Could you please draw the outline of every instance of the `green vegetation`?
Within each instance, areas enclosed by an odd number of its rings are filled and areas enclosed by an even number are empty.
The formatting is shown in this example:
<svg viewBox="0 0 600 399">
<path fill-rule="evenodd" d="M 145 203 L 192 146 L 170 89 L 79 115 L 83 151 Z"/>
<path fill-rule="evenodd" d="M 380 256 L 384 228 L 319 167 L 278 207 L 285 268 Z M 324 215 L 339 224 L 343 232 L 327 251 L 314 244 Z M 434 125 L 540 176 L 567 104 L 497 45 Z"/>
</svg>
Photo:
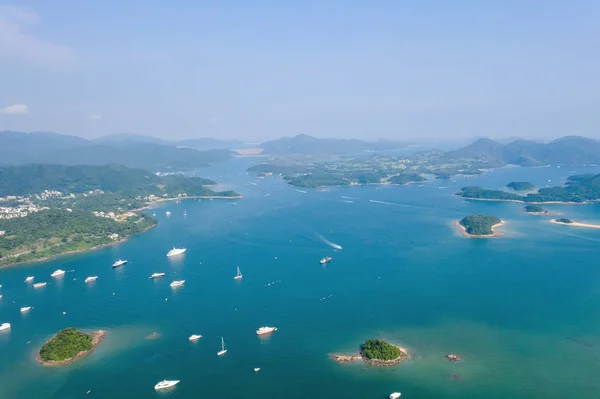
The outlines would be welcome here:
<svg viewBox="0 0 600 399">
<path fill-rule="evenodd" d="M 409 184 L 407 183 L 426 181 L 427 179 L 417 173 L 403 173 L 398 175 L 390 177 L 388 180 L 391 184 Z"/>
<path fill-rule="evenodd" d="M 532 213 L 540 213 L 545 212 L 544 208 L 538 205 L 528 205 L 524 207 L 525 212 Z"/>
<path fill-rule="evenodd" d="M 570 224 L 574 222 L 570 219 L 566 218 L 558 218 L 560 219 L 556 219 L 556 222 L 568 224 Z"/>
<path fill-rule="evenodd" d="M 507 200 L 511 200 L 522 201 L 524 197 L 520 196 L 516 194 L 503 191 L 499 190 L 494 190 L 484 189 L 480 187 L 474 186 L 470 186 L 468 187 L 464 187 L 456 194 L 465 198 L 482 199 Z"/>
<path fill-rule="evenodd" d="M 400 357 L 402 353 L 399 348 L 386 342 L 382 340 L 376 339 L 378 340 L 366 340 L 364 344 L 361 347 L 361 354 L 366 358 L 370 360 L 383 360 L 388 361 L 396 359 Z"/>
<path fill-rule="evenodd" d="M 52 339 L 42 346 L 39 352 L 40 358 L 44 361 L 60 361 L 70 359 L 74 357 L 79 353 L 83 351 L 88 351 L 93 348 L 91 335 L 86 334 L 73 328 L 65 328 L 56 334 Z"/>
<path fill-rule="evenodd" d="M 492 226 L 501 223 L 500 219 L 494 216 L 475 214 L 477 215 L 471 215 L 464 218 L 458 222 L 465 228 L 467 233 L 469 234 L 478 236 L 491 235 L 493 234 Z"/>
<path fill-rule="evenodd" d="M 535 189 L 535 187 L 532 183 L 526 182 L 511 182 L 506 186 L 516 191 L 527 191 Z"/>
<path fill-rule="evenodd" d="M 117 221 L 110 218 L 94 216 L 91 212 L 73 210 L 72 212 L 60 209 L 50 209 L 30 214 L 24 217 L 8 219 L 0 219 L 0 230 L 6 231 L 0 238 L 0 265 L 46 258 L 68 252 L 88 250 L 98 246 L 105 245 L 141 232 L 151 227 L 156 223 L 154 219 L 144 214 L 133 214 L 122 221 Z"/>
<path fill-rule="evenodd" d="M 350 181 L 345 179 L 330 175 L 320 174 L 308 174 L 294 177 L 290 177 L 286 176 L 286 179 L 290 185 L 306 188 L 314 188 L 324 186 L 346 186 L 350 185 Z"/>
</svg>

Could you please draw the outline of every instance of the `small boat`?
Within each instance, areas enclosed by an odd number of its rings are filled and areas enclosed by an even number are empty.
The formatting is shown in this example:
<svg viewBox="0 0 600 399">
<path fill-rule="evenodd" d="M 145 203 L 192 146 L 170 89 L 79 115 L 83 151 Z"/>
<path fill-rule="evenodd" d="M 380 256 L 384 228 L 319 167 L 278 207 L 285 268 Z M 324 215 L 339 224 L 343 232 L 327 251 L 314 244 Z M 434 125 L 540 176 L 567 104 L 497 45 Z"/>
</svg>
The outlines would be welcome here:
<svg viewBox="0 0 600 399">
<path fill-rule="evenodd" d="M 275 331 L 277 331 L 277 328 L 275 327 L 262 326 L 264 327 L 260 327 L 256 332 L 257 335 L 264 335 L 269 334 Z"/>
<path fill-rule="evenodd" d="M 322 259 L 321 259 L 319 263 L 322 265 L 329 263 L 332 259 L 331 257 L 326 257 Z"/>
<path fill-rule="evenodd" d="M 257 372 L 261 369 L 259 368 L 254 368 L 254 371 Z"/>
<path fill-rule="evenodd" d="M 98 276 L 91 276 L 87 277 L 84 281 L 86 283 L 88 283 L 93 282 L 97 280 Z"/>
<path fill-rule="evenodd" d="M 399 392 L 395 392 L 391 394 L 390 394 L 389 398 L 392 399 L 397 399 L 401 397 L 401 393 Z"/>
<path fill-rule="evenodd" d="M 165 212 L 166 216 L 170 216 L 171 214 L 171 212 L 169 211 L 167 211 Z"/>
<path fill-rule="evenodd" d="M 41 283 L 37 283 L 33 284 L 34 289 L 35 288 L 39 288 L 44 287 L 48 284 L 45 282 L 39 282 Z"/>
<path fill-rule="evenodd" d="M 196 341 L 202 338 L 202 335 L 201 335 L 194 334 L 189 337 L 189 341 Z"/>
<path fill-rule="evenodd" d="M 154 273 L 148 278 L 152 279 L 159 278 L 165 276 L 165 273 Z"/>
<path fill-rule="evenodd" d="M 224 355 L 227 351 L 227 349 L 225 347 L 224 340 L 222 336 L 222 347 L 221 351 L 218 352 L 218 356 L 220 356 Z"/>
<path fill-rule="evenodd" d="M 30 306 L 26 306 L 28 307 L 22 307 L 20 308 L 20 312 L 23 313 L 27 312 L 31 309 L 33 308 Z"/>
<path fill-rule="evenodd" d="M 120 267 L 128 262 L 127 260 L 122 260 L 120 259 L 113 263 L 112 268 Z"/>
<path fill-rule="evenodd" d="M 181 255 L 186 252 L 186 249 L 184 248 L 175 248 L 175 247 L 167 253 L 167 257 L 172 257 L 176 256 Z"/>
<path fill-rule="evenodd" d="M 183 216 L 187 216 L 187 212 L 185 211 L 184 210 Z"/>
<path fill-rule="evenodd" d="M 172 387 L 176 385 L 181 381 L 178 380 L 163 380 L 155 385 L 155 390 L 159 390 L 168 388 Z"/>
<path fill-rule="evenodd" d="M 180 280 L 178 281 L 173 281 L 170 285 L 170 287 L 174 288 L 177 287 L 182 286 L 185 282 L 185 280 Z"/>
<path fill-rule="evenodd" d="M 237 267 L 237 272 L 235 277 L 233 278 L 237 280 L 242 278 L 242 275 L 239 267 Z"/>
<path fill-rule="evenodd" d="M 30 277 L 26 277 L 25 282 L 30 282 L 34 280 L 34 277 L 32 276 L 28 276 Z"/>
<path fill-rule="evenodd" d="M 62 276 L 66 273 L 64 272 L 66 271 L 59 269 L 55 271 L 49 276 L 53 277 L 57 277 Z"/>
<path fill-rule="evenodd" d="M 11 328 L 11 327 L 10 323 L 2 323 L 0 326 L 0 331 L 6 330 Z"/>
</svg>

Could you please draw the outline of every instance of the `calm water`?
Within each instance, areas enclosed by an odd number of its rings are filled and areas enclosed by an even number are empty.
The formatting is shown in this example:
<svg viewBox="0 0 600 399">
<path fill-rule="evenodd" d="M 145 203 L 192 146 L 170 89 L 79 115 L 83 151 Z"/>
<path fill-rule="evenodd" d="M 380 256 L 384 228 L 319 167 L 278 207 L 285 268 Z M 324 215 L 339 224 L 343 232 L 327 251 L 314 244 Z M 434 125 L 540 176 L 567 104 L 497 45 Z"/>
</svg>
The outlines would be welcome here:
<svg viewBox="0 0 600 399">
<path fill-rule="evenodd" d="M 402 187 L 363 187 L 299 192 L 276 177 L 259 180 L 243 172 L 251 160 L 241 159 L 201 172 L 242 193 L 245 198 L 235 201 L 204 200 L 162 204 L 155 208 L 159 226 L 118 246 L 41 263 L 0 270 L 0 322 L 11 322 L 12 330 L 0 334 L 0 398 L 358 398 L 385 398 L 390 392 L 401 391 L 404 398 L 600 398 L 600 264 L 597 259 L 600 230 L 551 225 L 548 217 L 525 215 L 517 203 L 466 202 L 452 194 L 467 183 L 499 188 L 514 179 L 531 181 L 539 186 L 559 184 L 574 171 L 599 173 L 599 168 L 520 168 L 497 170 L 480 177 Z M 34 361 L 35 352 L 55 331 L 68 326 L 85 329 L 106 328 L 111 332 L 103 345 L 80 362 L 61 368 L 44 368 Z M 356 365 L 339 365 L 329 360 L 328 353 L 354 351 L 364 339 L 378 336 L 410 348 L 417 358 L 395 368 L 380 369 Z M 486 240 L 466 239 L 456 232 L 451 222 L 471 213 L 492 213 L 507 221 L 504 238 Z M 572 219 L 600 222 L 600 205 L 548 206 Z M 153 385 L 164 378 L 182 380 L 173 391 L 154 392 Z M 259 339 L 253 332 L 262 325 L 275 325 L 280 329 L 269 338 Z M 189 248 L 183 258 L 169 261 L 164 254 L 175 245 Z M 49 285 L 36 291 L 23 280 L 30 275 Z M 464 362 L 450 365 L 442 356 L 449 351 L 463 356 Z M 71 271 L 58 281 L 48 276 L 57 267 Z M 185 286 L 174 291 L 168 286 L 173 279 L 186 279 Z M 118 258 L 129 259 L 127 266 L 113 270 L 110 266 Z M 222 335 L 229 353 L 217 357 Z M 147 279 L 152 272 L 166 272 L 164 280 Z M 91 274 L 100 276 L 94 284 L 84 284 L 83 279 Z M 243 281 L 233 281 L 237 265 L 242 269 Z M 191 344 L 187 337 L 195 332 L 205 337 Z M 318 259 L 328 255 L 334 260 L 321 268 Z M 28 315 L 19 314 L 20 306 L 35 306 Z M 327 245 L 327 239 L 344 247 L 340 252 Z M 155 340 L 145 338 L 155 331 L 160 335 Z"/>
</svg>

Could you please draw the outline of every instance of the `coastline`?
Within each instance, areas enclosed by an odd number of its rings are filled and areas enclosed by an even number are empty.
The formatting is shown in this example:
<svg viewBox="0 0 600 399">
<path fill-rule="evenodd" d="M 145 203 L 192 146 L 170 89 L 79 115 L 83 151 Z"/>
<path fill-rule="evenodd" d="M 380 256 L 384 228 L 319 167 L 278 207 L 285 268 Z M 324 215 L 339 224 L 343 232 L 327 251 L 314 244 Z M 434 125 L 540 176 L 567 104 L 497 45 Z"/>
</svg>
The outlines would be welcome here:
<svg viewBox="0 0 600 399">
<path fill-rule="evenodd" d="M 97 346 L 101 344 L 108 334 L 108 330 L 99 330 L 91 332 L 92 338 L 92 348 L 86 351 L 79 352 L 78 354 L 71 358 L 59 361 L 46 361 L 42 360 L 38 352 L 36 356 L 37 361 L 44 366 L 59 366 L 69 364 L 74 362 L 91 353 Z M 53 335 L 48 342 L 53 339 L 56 335 Z"/>
<path fill-rule="evenodd" d="M 512 202 L 528 204 L 533 205 L 558 204 L 567 205 L 578 205 L 589 204 L 594 202 L 598 202 L 597 200 L 593 201 L 575 202 L 548 201 L 542 202 L 527 202 L 522 200 L 506 199 L 477 198 L 466 197 L 456 194 L 454 194 L 466 200 L 483 201 L 506 202 Z"/>
<path fill-rule="evenodd" d="M 331 358 L 338 363 L 343 364 L 353 363 L 361 361 L 362 362 L 369 365 L 379 367 L 387 367 L 394 366 L 408 360 L 410 356 L 410 352 L 406 348 L 395 345 L 392 345 L 399 349 L 401 353 L 399 357 L 391 360 L 369 359 L 361 354 L 348 355 L 340 354 L 330 354 Z"/>
<path fill-rule="evenodd" d="M 560 222 L 555 219 L 550 219 L 550 223 L 561 225 L 570 226 L 582 227 L 593 228 L 600 228 L 600 225 L 584 223 L 573 221 L 572 223 L 568 223 Z"/>
<path fill-rule="evenodd" d="M 461 234 L 466 237 L 471 238 L 488 238 L 501 237 L 505 234 L 503 232 L 499 232 L 495 231 L 496 228 L 505 225 L 506 223 L 505 221 L 501 220 L 501 222 L 491 226 L 492 234 L 482 235 L 476 235 L 470 234 L 467 232 L 465 227 L 461 225 L 459 221 L 454 221 L 453 224 L 460 229 Z"/>
</svg>

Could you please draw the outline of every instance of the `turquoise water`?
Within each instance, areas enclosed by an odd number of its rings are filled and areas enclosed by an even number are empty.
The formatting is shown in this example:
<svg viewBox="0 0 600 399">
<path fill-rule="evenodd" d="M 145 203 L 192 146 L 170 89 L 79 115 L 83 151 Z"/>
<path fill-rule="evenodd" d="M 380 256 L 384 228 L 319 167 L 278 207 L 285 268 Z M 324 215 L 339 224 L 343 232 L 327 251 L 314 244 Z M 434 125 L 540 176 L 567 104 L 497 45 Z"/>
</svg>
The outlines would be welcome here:
<svg viewBox="0 0 600 399">
<path fill-rule="evenodd" d="M 572 172 L 600 172 L 600 168 L 509 168 L 490 172 L 483 176 L 400 187 L 374 186 L 299 192 L 276 177 L 259 180 L 243 172 L 252 161 L 240 159 L 200 172 L 244 194 L 240 201 L 196 200 L 161 204 L 155 208 L 159 226 L 118 246 L 41 263 L 0 270 L 0 322 L 11 322 L 12 330 L 0 333 L 0 398 L 367 398 L 385 398 L 392 391 L 401 391 L 406 398 L 600 398 L 600 265 L 597 258 L 600 230 L 552 225 L 547 221 L 552 217 L 525 215 L 517 203 L 468 202 L 452 195 L 461 186 L 475 184 L 497 189 L 513 180 L 528 180 L 538 185 L 559 184 Z M 36 350 L 58 329 L 69 326 L 85 329 L 107 328 L 110 336 L 93 354 L 74 364 L 58 368 L 41 367 L 34 359 Z M 354 351 L 365 338 L 381 337 L 410 348 L 416 358 L 390 369 L 335 364 L 327 355 Z M 504 238 L 484 240 L 462 238 L 451 222 L 472 213 L 492 213 L 507 221 Z M 600 204 L 546 206 L 575 220 L 600 222 Z M 164 378 L 182 380 L 172 391 L 154 392 L 153 385 Z M 164 254 L 175 245 L 189 248 L 180 260 L 168 260 Z M 261 340 L 253 332 L 262 325 L 276 325 L 279 331 Z M 36 291 L 23 280 L 30 274 L 49 285 Z M 445 361 L 444 353 L 459 353 L 465 361 L 456 365 Z M 53 280 L 48 275 L 57 268 L 71 271 L 61 280 Z M 175 279 L 186 279 L 184 287 L 172 291 L 168 284 Z M 117 270 L 109 266 L 119 257 L 130 262 Z M 222 335 L 229 353 L 217 357 Z M 325 267 L 319 266 L 318 259 L 328 255 L 334 260 Z M 152 272 L 167 272 L 165 279 L 147 279 Z M 100 276 L 94 284 L 84 284 L 83 279 L 91 274 Z M 233 281 L 237 265 L 242 269 L 243 281 Z M 205 337 L 191 344 L 187 337 L 195 332 Z M 20 306 L 35 306 L 28 315 L 19 314 Z M 337 252 L 325 240 L 344 246 Z M 156 331 L 158 339 L 145 338 Z"/>
</svg>

